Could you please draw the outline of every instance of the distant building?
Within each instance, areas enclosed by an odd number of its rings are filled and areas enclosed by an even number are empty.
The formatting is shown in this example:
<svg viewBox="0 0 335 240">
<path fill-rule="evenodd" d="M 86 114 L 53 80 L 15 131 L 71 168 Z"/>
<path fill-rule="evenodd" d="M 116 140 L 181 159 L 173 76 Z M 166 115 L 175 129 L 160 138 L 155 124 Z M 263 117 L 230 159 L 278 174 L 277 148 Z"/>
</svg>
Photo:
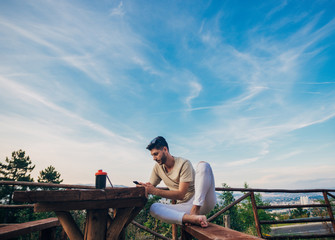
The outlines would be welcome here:
<svg viewBox="0 0 335 240">
<path fill-rule="evenodd" d="M 309 202 L 309 197 L 307 196 L 301 196 L 300 199 L 300 204 L 303 205 L 309 204 L 310 200 Z"/>
</svg>

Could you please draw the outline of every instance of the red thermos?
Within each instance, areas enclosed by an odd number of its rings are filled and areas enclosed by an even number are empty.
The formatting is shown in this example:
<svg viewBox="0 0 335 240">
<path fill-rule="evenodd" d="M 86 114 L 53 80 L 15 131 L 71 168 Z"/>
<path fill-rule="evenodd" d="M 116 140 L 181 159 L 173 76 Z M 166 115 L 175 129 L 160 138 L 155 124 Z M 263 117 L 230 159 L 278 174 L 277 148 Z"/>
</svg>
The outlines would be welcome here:
<svg viewBox="0 0 335 240">
<path fill-rule="evenodd" d="M 103 170 L 97 170 L 99 171 L 95 173 L 96 179 L 96 180 L 95 184 L 97 189 L 104 189 L 106 187 L 106 183 L 107 173 L 102 171 Z"/>
</svg>

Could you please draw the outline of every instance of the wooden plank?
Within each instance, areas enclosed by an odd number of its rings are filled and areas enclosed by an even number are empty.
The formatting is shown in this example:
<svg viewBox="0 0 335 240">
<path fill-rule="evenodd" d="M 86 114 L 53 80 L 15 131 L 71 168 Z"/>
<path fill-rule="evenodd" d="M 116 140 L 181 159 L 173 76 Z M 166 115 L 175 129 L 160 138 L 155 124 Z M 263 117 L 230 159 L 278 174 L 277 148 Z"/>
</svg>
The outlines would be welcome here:
<svg viewBox="0 0 335 240">
<path fill-rule="evenodd" d="M 40 202 L 63 201 L 79 201 L 80 199 L 80 190 L 57 190 L 53 191 L 15 191 L 14 193 L 13 200 L 16 202 L 26 202 L 31 203 Z"/>
<path fill-rule="evenodd" d="M 79 185 L 63 184 L 45 183 L 32 182 L 20 181 L 0 181 L 0 185 L 13 185 L 28 186 L 45 187 L 64 188 L 69 188 L 86 189 L 95 189 L 95 186 Z"/>
<path fill-rule="evenodd" d="M 252 207 L 254 216 L 256 231 L 257 229 L 257 233 L 260 238 L 262 238 L 262 235 L 260 223 L 258 215 L 257 207 L 255 197 L 253 192 L 252 191 L 250 196 L 251 198 Z"/>
<path fill-rule="evenodd" d="M 106 238 L 107 219 L 108 209 L 100 209 L 98 210 L 89 210 L 87 211 L 86 224 L 85 240 L 105 240 Z"/>
<path fill-rule="evenodd" d="M 299 234 L 301 235 L 293 235 L 275 236 L 264 236 L 265 239 L 272 239 L 276 240 L 281 239 L 287 240 L 288 239 L 315 239 L 324 238 L 335 239 L 335 234 L 312 234 L 308 235 L 304 234 Z"/>
<path fill-rule="evenodd" d="M 334 233 L 335 231 L 335 223 L 334 216 L 332 211 L 332 207 L 328 198 L 326 190 L 325 192 L 324 190 L 323 194 L 325 201 L 325 202 L 327 205 L 327 209 L 329 217 L 330 217 L 333 229 Z"/>
<path fill-rule="evenodd" d="M 296 208 L 301 208 L 318 207 L 327 207 L 327 204 L 307 204 L 305 205 L 277 205 L 261 206 L 257 206 L 257 209 L 279 209 Z"/>
<path fill-rule="evenodd" d="M 69 212 L 64 212 L 58 211 L 60 212 L 56 212 L 56 214 L 63 228 L 70 240 L 83 240 L 83 235 L 82 233 L 76 224 L 74 220 Z"/>
<path fill-rule="evenodd" d="M 129 188 L 110 188 L 105 190 L 107 199 L 111 199 L 128 198 L 133 198 L 142 197 L 146 197 L 145 190 L 145 188 L 143 187 L 133 187 Z"/>
<path fill-rule="evenodd" d="M 127 227 L 139 213 L 143 208 L 144 207 L 134 207 L 134 208 L 133 210 L 129 216 L 127 223 L 126 222 L 125 227 Z"/>
<path fill-rule="evenodd" d="M 46 219 L 38 220 L 24 223 L 9 225 L 0 228 L 0 238 L 3 239 L 8 239 L 20 236 L 21 235 L 27 234 L 32 232 L 39 231 L 49 228 L 54 228 L 52 227 L 60 226 L 60 224 L 57 218 L 48 218 Z"/>
<path fill-rule="evenodd" d="M 178 225 L 176 224 L 172 224 L 172 240 L 178 240 Z M 177 202 L 176 200 L 172 199 L 171 202 L 172 204 L 176 204 Z"/>
<path fill-rule="evenodd" d="M 120 200 L 120 199 L 100 201 L 80 201 L 58 202 L 52 202 L 36 203 L 34 209 L 35 212 L 40 212 L 61 211 L 75 210 L 94 209 L 117 208 L 122 208 L 131 206 L 136 207 L 142 207 L 144 206 L 146 202 L 146 197 L 145 199 L 141 198 L 134 198 L 132 199 L 128 199 Z"/>
<path fill-rule="evenodd" d="M 241 240 L 246 240 L 251 239 L 255 240 L 258 239 L 258 240 L 262 238 L 260 238 L 243 233 L 230 229 L 211 223 L 210 222 L 208 228 L 203 228 L 199 226 L 193 226 L 195 225 L 187 226 L 182 226 L 183 230 L 187 232 L 197 239 L 200 240 L 234 240 L 232 239 Z"/>
<path fill-rule="evenodd" d="M 278 220 L 261 220 L 260 223 L 263 224 L 278 224 L 295 223 L 303 223 L 320 222 L 330 222 L 333 220 L 330 218 L 302 218 L 300 219 L 296 219 Z"/>
<path fill-rule="evenodd" d="M 63 190 L 41 191 L 15 191 L 13 199 L 17 202 L 27 202 L 31 203 L 40 202 L 55 202 L 78 201 L 101 200 L 130 198 L 145 197 L 145 188 L 139 187 L 132 188 L 119 188 L 99 189 Z"/>
<path fill-rule="evenodd" d="M 335 194 L 335 189 L 263 189 L 245 188 L 228 188 L 216 187 L 215 190 L 218 191 L 229 191 L 248 192 L 270 192 L 289 193 L 311 193 L 318 192 L 320 193 L 324 191 L 330 192 L 334 192 Z"/>
<path fill-rule="evenodd" d="M 13 204 L 9 205 L 5 204 L 0 204 L 0 208 L 13 209 L 29 208 L 33 208 L 35 206 L 32 204 L 28 204 L 22 205 L 24 204 L 20 205 L 11 205 Z"/>
</svg>

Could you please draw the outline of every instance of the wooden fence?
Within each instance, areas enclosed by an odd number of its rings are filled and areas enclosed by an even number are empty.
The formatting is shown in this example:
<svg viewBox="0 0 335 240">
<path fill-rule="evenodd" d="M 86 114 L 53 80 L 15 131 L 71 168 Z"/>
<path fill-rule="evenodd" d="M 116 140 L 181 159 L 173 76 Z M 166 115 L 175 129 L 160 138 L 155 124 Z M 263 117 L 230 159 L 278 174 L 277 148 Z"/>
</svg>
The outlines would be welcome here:
<svg viewBox="0 0 335 240">
<path fill-rule="evenodd" d="M 209 218 L 209 221 L 211 221 L 235 205 L 242 201 L 248 197 L 250 197 L 251 201 L 257 234 L 259 237 L 267 239 L 288 239 L 321 238 L 331 238 L 335 237 L 335 224 L 334 215 L 332 210 L 332 206 L 328 196 L 333 198 L 335 201 L 335 195 L 334 197 L 335 190 L 331 189 L 311 189 L 299 190 L 277 189 L 262 189 L 240 188 L 216 188 L 216 191 L 225 191 L 240 192 L 244 192 L 245 194 L 234 202 Z M 333 228 L 332 233 L 324 234 L 308 234 L 294 235 L 272 236 L 264 235 L 261 229 L 261 225 L 270 224 L 282 224 L 305 223 L 311 223 L 314 222 L 330 222 Z M 262 205 L 264 206 L 257 205 L 255 198 L 255 193 L 321 193 L 324 199 L 325 204 L 306 204 L 284 205 Z M 327 208 L 328 217 L 324 218 L 325 217 L 308 218 L 281 220 L 260 220 L 259 217 L 258 210 L 281 209 L 291 209 L 294 208 Z"/>
<path fill-rule="evenodd" d="M 243 192 L 244 194 L 232 203 L 224 207 L 207 220 L 212 221 L 224 213 L 232 207 L 238 204 L 250 196 L 252 206 L 256 229 L 258 237 L 266 239 L 284 239 L 329 238 L 335 238 L 335 221 L 331 202 L 328 197 L 335 199 L 335 189 L 311 189 L 299 190 L 277 189 L 263 189 L 241 188 L 221 188 L 217 187 L 215 191 L 221 192 L 225 191 L 238 192 Z M 313 222 L 330 222 L 333 229 L 329 234 L 310 234 L 296 235 L 274 236 L 269 236 L 262 233 L 261 225 L 265 225 L 303 223 L 310 223 Z M 255 193 L 290 193 L 294 194 L 301 193 L 320 193 L 323 197 L 325 204 L 309 204 L 301 205 L 303 204 L 289 205 L 265 205 L 263 206 L 257 205 L 255 198 Z M 326 208 L 328 217 L 307 218 L 299 219 L 277 220 L 260 220 L 259 217 L 258 210 L 281 209 L 291 209 L 294 208 Z M 0 181 L 0 185 L 15 185 L 39 187 L 72 188 L 89 189 L 96 188 L 93 186 L 60 184 L 35 183 L 30 182 Z M 137 227 L 152 234 L 157 237 L 166 240 L 168 240 L 168 238 L 157 233 L 138 223 L 133 220 L 132 224 Z M 32 205 L 0 205 L 0 208 L 19 208 L 32 207 Z M 178 239 L 177 235 L 178 229 L 178 225 L 173 225 L 172 231 L 173 239 L 174 240 Z"/>
</svg>

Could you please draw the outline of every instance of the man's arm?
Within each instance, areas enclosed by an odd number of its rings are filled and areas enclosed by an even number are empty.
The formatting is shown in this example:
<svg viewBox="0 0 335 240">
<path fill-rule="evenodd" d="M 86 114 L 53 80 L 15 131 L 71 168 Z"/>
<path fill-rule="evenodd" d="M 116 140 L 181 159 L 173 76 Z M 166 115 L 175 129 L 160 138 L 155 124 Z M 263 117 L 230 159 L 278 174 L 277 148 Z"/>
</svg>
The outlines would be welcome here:
<svg viewBox="0 0 335 240">
<path fill-rule="evenodd" d="M 176 200 L 183 200 L 188 189 L 190 184 L 189 182 L 180 182 L 178 190 L 165 190 L 154 187 L 151 183 L 141 183 L 141 185 L 145 187 L 148 194 L 151 194 L 159 196 L 164 198 Z"/>
</svg>

